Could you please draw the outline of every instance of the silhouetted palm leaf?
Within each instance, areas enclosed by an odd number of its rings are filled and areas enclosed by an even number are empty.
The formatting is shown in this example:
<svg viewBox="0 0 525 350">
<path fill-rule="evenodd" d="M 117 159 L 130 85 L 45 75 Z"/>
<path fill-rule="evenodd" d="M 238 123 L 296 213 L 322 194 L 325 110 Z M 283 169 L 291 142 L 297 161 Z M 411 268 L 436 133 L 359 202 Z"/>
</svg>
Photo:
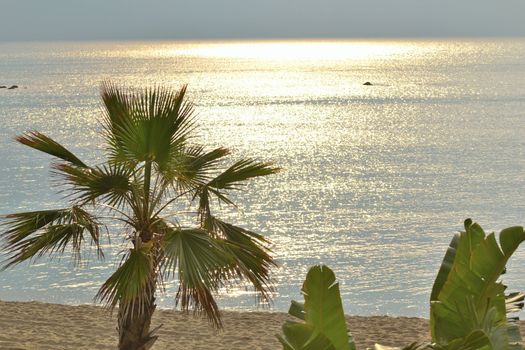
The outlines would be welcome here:
<svg viewBox="0 0 525 350">
<path fill-rule="evenodd" d="M 59 158 L 70 163 L 80 167 L 86 167 L 86 165 L 81 161 L 72 153 L 64 147 L 49 137 L 41 133 L 35 131 L 28 133 L 16 137 L 16 140 L 21 143 L 30 147 Z"/>
<path fill-rule="evenodd" d="M 280 171 L 280 168 L 276 167 L 271 163 L 258 162 L 252 159 L 245 159 L 237 162 L 231 166 L 226 170 L 217 176 L 208 183 L 208 187 L 220 190 L 226 190 L 237 189 L 246 184 L 243 182 L 251 178 L 252 178 L 274 174 Z"/>
</svg>

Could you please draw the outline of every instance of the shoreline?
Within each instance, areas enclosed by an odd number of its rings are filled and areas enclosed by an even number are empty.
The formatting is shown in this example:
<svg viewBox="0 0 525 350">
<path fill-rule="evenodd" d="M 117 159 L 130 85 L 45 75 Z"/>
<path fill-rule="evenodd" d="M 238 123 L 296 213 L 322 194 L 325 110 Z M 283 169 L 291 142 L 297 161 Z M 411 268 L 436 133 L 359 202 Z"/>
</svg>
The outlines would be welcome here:
<svg viewBox="0 0 525 350">
<path fill-rule="evenodd" d="M 94 305 L 82 305 L 74 306 L 33 301 L 27 302 L 0 301 L 0 348 L 6 350 L 23 350 L 96 349 L 105 350 L 116 349 L 117 340 L 116 321 L 116 313 L 111 314 L 104 308 Z M 281 327 L 284 321 L 292 318 L 284 312 L 260 311 L 222 311 L 224 330 L 215 331 L 204 318 L 185 314 L 179 311 L 159 309 L 155 312 L 152 323 L 152 329 L 163 324 L 158 333 L 159 337 L 152 350 L 215 349 L 225 349 L 278 350 L 282 348 L 275 335 L 281 332 Z M 429 339 L 428 320 L 414 317 L 370 316 L 350 316 L 346 315 L 348 326 L 359 350 L 371 347 L 376 343 L 389 346 L 403 346 L 415 341 L 424 341 Z"/>
</svg>

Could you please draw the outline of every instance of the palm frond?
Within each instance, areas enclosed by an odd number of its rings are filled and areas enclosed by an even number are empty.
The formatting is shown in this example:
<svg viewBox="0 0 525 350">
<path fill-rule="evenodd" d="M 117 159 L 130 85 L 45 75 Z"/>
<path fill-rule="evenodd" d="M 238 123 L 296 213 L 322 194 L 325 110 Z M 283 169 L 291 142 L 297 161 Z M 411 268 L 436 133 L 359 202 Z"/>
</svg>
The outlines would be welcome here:
<svg viewBox="0 0 525 350">
<path fill-rule="evenodd" d="M 199 207 L 198 211 L 200 219 L 201 227 L 208 232 L 214 237 L 224 240 L 222 243 L 222 249 L 226 251 L 233 257 L 232 264 L 227 267 L 236 277 L 242 280 L 249 280 L 257 293 L 257 297 L 264 301 L 270 301 L 273 289 L 269 274 L 272 267 L 277 266 L 270 253 L 269 242 L 261 235 L 256 233 L 225 222 L 217 218 L 211 214 L 209 192 L 210 188 L 205 187 L 200 191 Z"/>
<path fill-rule="evenodd" d="M 212 171 L 216 170 L 219 162 L 225 156 L 230 154 L 230 150 L 222 147 L 216 148 L 210 151 L 204 151 L 204 148 L 201 146 L 190 146 L 186 151 L 189 161 L 187 166 L 186 171 L 190 173 L 199 173 L 205 172 Z"/>
<path fill-rule="evenodd" d="M 179 282 L 179 289 L 177 293 L 176 301 L 184 311 L 193 308 L 198 311 L 205 312 L 208 317 L 216 326 L 221 327 L 221 322 L 218 307 L 213 297 L 212 293 L 218 290 L 223 285 L 224 281 L 232 277 L 226 267 L 231 265 L 232 257 L 222 249 L 219 241 L 208 235 L 206 231 L 199 229 L 182 229 L 166 224 L 165 228 L 166 232 L 164 239 L 164 252 L 165 260 L 163 268 L 167 276 L 178 274 Z"/>
<path fill-rule="evenodd" d="M 155 284 L 154 258 L 152 252 L 153 242 L 138 245 L 136 248 L 130 249 L 127 255 L 119 267 L 107 280 L 102 286 L 95 297 L 95 300 L 103 302 L 111 309 L 118 305 L 122 314 L 127 318 L 134 315 L 141 315 L 150 307 L 153 301 L 149 299 L 153 296 Z"/>
<path fill-rule="evenodd" d="M 71 186 L 71 190 L 74 197 L 84 203 L 90 202 L 100 198 L 105 201 L 111 206 L 121 206 L 126 199 L 131 189 L 130 177 L 132 176 L 132 170 L 122 165 L 113 163 L 92 168 L 82 168 L 63 163 L 54 165 L 56 173 L 64 177 L 67 184 Z"/>
<path fill-rule="evenodd" d="M 27 212 L 6 215 L 3 225 L 8 228 L 4 233 L 2 243 L 3 249 L 8 255 L 4 269 L 30 259 L 35 259 L 47 254 L 62 253 L 70 245 L 76 262 L 80 260 L 81 247 L 85 239 L 84 234 L 88 233 L 100 256 L 103 256 L 100 247 L 100 223 L 90 214 L 79 207 L 75 206 L 71 208 L 54 210 Z"/>
<path fill-rule="evenodd" d="M 227 268 L 237 277 L 241 279 L 250 281 L 259 297 L 266 302 L 270 300 L 273 289 L 270 277 L 270 268 L 277 266 L 272 256 L 268 241 L 261 235 L 245 229 L 225 222 L 215 217 L 210 215 L 207 221 L 206 230 L 222 240 L 217 241 L 221 244 L 223 250 L 227 252 L 232 258 L 232 262 Z"/>
<path fill-rule="evenodd" d="M 271 163 L 263 163 L 249 159 L 239 161 L 215 177 L 206 184 L 198 188 L 194 194 L 194 198 L 199 197 L 199 207 L 198 211 L 202 221 L 210 211 L 210 195 L 212 194 L 216 196 L 218 200 L 229 205 L 236 206 L 221 190 L 231 190 L 240 189 L 243 184 L 243 182 L 251 178 L 278 173 L 281 169 L 275 166 Z"/>
<path fill-rule="evenodd" d="M 225 148 L 217 148 L 210 151 L 204 151 L 204 148 L 200 146 L 190 146 L 181 151 L 181 153 L 172 159 L 170 163 L 162 170 L 161 174 L 165 183 L 174 185 L 179 193 L 190 190 L 194 190 L 204 185 L 213 178 L 213 173 L 217 171 L 220 160 L 231 152 Z"/>
<path fill-rule="evenodd" d="M 212 224 L 207 222 L 212 219 L 211 216 L 211 210 L 210 206 L 211 202 L 211 194 L 214 194 L 218 199 L 218 200 L 235 207 L 235 203 L 226 196 L 217 190 L 214 189 L 207 186 L 202 186 L 194 193 L 193 199 L 198 196 L 199 198 L 197 213 L 202 227 L 210 226 Z"/>
<path fill-rule="evenodd" d="M 268 162 L 261 162 L 251 159 L 245 159 L 237 162 L 231 166 L 226 170 L 217 176 L 208 183 L 208 187 L 226 190 L 237 189 L 244 184 L 243 182 L 251 178 L 270 175 L 273 174 L 278 173 L 281 169 Z"/>
<path fill-rule="evenodd" d="M 59 158 L 63 160 L 79 167 L 88 167 L 72 153 L 63 146 L 49 137 L 39 132 L 34 131 L 18 136 L 14 139 L 19 142 L 30 147 Z"/>
<path fill-rule="evenodd" d="M 178 92 L 172 90 L 157 87 L 138 92 L 123 91 L 108 82 L 102 86 L 102 97 L 105 108 L 104 125 L 109 146 L 110 155 L 113 160 L 132 164 L 136 164 L 145 161 L 151 161 L 161 170 L 165 168 L 170 161 L 184 146 L 193 126 L 193 104 L 184 101 L 186 86 L 182 87 Z"/>
</svg>

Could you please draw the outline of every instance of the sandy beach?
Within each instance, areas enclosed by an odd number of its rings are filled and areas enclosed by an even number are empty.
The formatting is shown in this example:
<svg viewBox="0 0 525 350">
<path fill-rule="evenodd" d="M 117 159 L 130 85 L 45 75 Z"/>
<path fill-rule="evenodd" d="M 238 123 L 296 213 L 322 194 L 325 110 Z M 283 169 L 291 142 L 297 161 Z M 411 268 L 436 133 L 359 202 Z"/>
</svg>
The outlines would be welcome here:
<svg viewBox="0 0 525 350">
<path fill-rule="evenodd" d="M 70 306 L 37 302 L 0 302 L 0 349 L 5 350 L 111 349 L 116 349 L 117 336 L 115 319 L 105 309 L 95 306 Z M 220 332 L 213 330 L 204 319 L 186 315 L 176 311 L 158 310 L 154 316 L 153 327 L 163 324 L 159 334 L 160 338 L 154 346 L 155 350 L 168 349 L 261 349 L 276 350 L 281 348 L 275 336 L 280 330 L 283 321 L 289 317 L 285 313 L 273 312 L 237 312 L 231 311 L 223 312 L 224 330 Z M 368 317 L 356 316 L 347 316 L 348 324 L 357 343 L 358 349 L 364 349 L 379 341 L 384 345 L 401 345 L 416 341 L 428 339 L 428 320 L 416 318 L 377 316 Z"/>
</svg>

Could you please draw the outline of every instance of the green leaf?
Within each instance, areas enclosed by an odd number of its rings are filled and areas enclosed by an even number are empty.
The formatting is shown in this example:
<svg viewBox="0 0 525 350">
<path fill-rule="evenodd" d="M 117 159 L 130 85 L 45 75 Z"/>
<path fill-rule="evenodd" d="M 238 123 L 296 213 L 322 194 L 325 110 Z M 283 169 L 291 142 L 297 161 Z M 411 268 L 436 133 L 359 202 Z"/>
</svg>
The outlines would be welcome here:
<svg viewBox="0 0 525 350">
<path fill-rule="evenodd" d="M 288 311 L 290 315 L 305 321 L 306 317 L 305 314 L 304 303 L 300 303 L 296 301 L 292 300 L 290 307 Z"/>
<path fill-rule="evenodd" d="M 503 252 L 506 257 L 509 258 L 524 240 L 524 232 L 523 227 L 519 226 L 511 227 L 505 229 L 500 232 L 500 244 Z"/>
<path fill-rule="evenodd" d="M 251 178 L 270 175 L 280 172 L 280 168 L 276 167 L 271 163 L 258 162 L 251 159 L 245 159 L 237 162 L 209 182 L 208 187 L 219 189 L 231 190 L 232 189 L 237 189 L 241 186 L 243 182 Z"/>
<path fill-rule="evenodd" d="M 102 286 L 95 297 L 96 300 L 101 301 L 111 308 L 113 308 L 118 304 L 126 318 L 131 314 L 134 315 L 141 315 L 148 310 L 152 302 L 149 298 L 153 295 L 152 291 L 155 287 L 156 281 L 154 280 L 155 272 L 153 269 L 152 242 L 145 244 L 138 244 L 137 248 L 131 249 L 121 265 L 107 280 Z"/>
<path fill-rule="evenodd" d="M 124 92 L 115 86 L 105 82 L 102 88 L 102 96 L 105 108 L 105 115 L 104 122 L 111 158 L 116 162 L 128 163 L 133 166 L 144 161 L 152 161 L 158 168 L 161 173 L 176 156 L 181 152 L 192 129 L 193 123 L 193 105 L 184 101 L 186 86 L 182 87 L 178 92 L 168 89 L 158 87 L 137 92 Z"/>
<path fill-rule="evenodd" d="M 70 163 L 79 167 L 88 167 L 72 153 L 60 144 L 49 137 L 39 132 L 34 131 L 34 132 L 27 133 L 16 137 L 16 141 L 35 149 L 39 150 L 43 152 L 59 158 Z"/>
<path fill-rule="evenodd" d="M 221 326 L 220 317 L 217 305 L 211 292 L 216 292 L 223 284 L 223 280 L 231 277 L 228 268 L 231 264 L 232 258 L 222 247 L 217 240 L 208 235 L 206 231 L 199 229 L 179 229 L 166 223 L 163 245 L 165 260 L 163 268 L 166 276 L 178 274 L 179 282 L 179 289 L 176 300 L 183 310 L 187 310 L 191 307 L 205 312 L 210 320 L 217 326 Z"/>
<path fill-rule="evenodd" d="M 92 168 L 82 168 L 66 164 L 57 164 L 55 167 L 57 173 L 64 177 L 66 181 L 71 187 L 72 194 L 83 203 L 91 202 L 97 199 L 101 199 L 111 206 L 120 206 L 126 201 L 131 190 L 131 183 L 130 179 L 132 172 L 129 168 L 116 164 L 110 164 Z"/>
<path fill-rule="evenodd" d="M 500 236 L 502 247 L 498 246 L 494 234 L 486 236 L 480 226 L 470 221 L 466 221 L 467 231 L 454 238 L 434 285 L 431 306 L 431 318 L 430 322 L 433 341 L 439 344 L 448 344 L 454 342 L 461 342 L 473 332 L 477 330 L 483 330 L 490 341 L 491 346 L 497 349 L 506 349 L 509 339 L 506 317 L 505 286 L 497 281 L 501 275 L 510 256 L 525 238 L 525 234 L 522 228 L 512 228 L 504 230 Z"/>
<path fill-rule="evenodd" d="M 493 347 L 489 338 L 485 332 L 481 330 L 475 330 L 466 336 L 467 337 L 456 339 L 454 340 L 444 346 L 437 345 L 432 347 L 436 350 L 488 350 L 497 349 Z"/>
<path fill-rule="evenodd" d="M 339 289 L 339 284 L 336 282 L 335 275 L 332 270 L 325 266 L 315 266 L 310 269 L 308 273 L 302 289 L 305 300 L 304 306 L 306 323 L 315 327 L 316 331 L 321 333 L 327 337 L 332 343 L 336 350 L 351 349 L 349 345 L 349 339 Z"/>
<path fill-rule="evenodd" d="M 277 335 L 277 337 L 283 346 L 283 350 L 337 350 L 330 341 L 330 340 L 321 333 L 317 333 L 314 327 L 308 324 L 286 321 L 282 327 L 283 335 Z"/>
<path fill-rule="evenodd" d="M 230 255 L 232 259 L 228 269 L 239 278 L 243 280 L 249 280 L 256 290 L 258 297 L 265 301 L 269 301 L 272 290 L 270 278 L 270 269 L 276 265 L 271 255 L 271 251 L 266 240 L 259 234 L 225 222 L 211 215 L 207 219 L 207 225 L 202 227 L 213 236 L 221 239 L 219 242 L 222 249 Z"/>
<path fill-rule="evenodd" d="M 84 234 L 88 233 L 91 240 L 96 246 L 98 253 L 102 256 L 100 248 L 100 223 L 90 214 L 78 206 L 73 206 L 72 208 L 18 213 L 6 215 L 3 226 L 7 228 L 3 235 L 2 248 L 8 255 L 4 269 L 30 259 L 36 259 L 46 254 L 63 253 L 67 247 L 71 248 L 76 262 L 80 261 L 80 253 L 82 244 L 85 240 Z"/>
<path fill-rule="evenodd" d="M 302 290 L 305 300 L 304 304 L 293 301 L 288 314 L 305 321 L 305 323 L 288 322 L 283 325 L 283 336 L 277 336 L 283 345 L 283 349 L 317 349 L 314 347 L 305 347 L 309 344 L 313 344 L 313 338 L 320 342 L 318 346 L 326 346 L 330 349 L 337 350 L 355 350 L 355 344 L 346 327 L 346 323 L 339 291 L 339 287 L 332 270 L 321 264 L 310 268 L 304 283 Z"/>
<path fill-rule="evenodd" d="M 433 301 L 437 300 L 437 298 L 443 286 L 448 278 L 450 271 L 452 268 L 456 254 L 458 244 L 460 235 L 455 234 L 448 248 L 441 265 L 434 283 L 431 294 L 430 300 Z"/>
</svg>

